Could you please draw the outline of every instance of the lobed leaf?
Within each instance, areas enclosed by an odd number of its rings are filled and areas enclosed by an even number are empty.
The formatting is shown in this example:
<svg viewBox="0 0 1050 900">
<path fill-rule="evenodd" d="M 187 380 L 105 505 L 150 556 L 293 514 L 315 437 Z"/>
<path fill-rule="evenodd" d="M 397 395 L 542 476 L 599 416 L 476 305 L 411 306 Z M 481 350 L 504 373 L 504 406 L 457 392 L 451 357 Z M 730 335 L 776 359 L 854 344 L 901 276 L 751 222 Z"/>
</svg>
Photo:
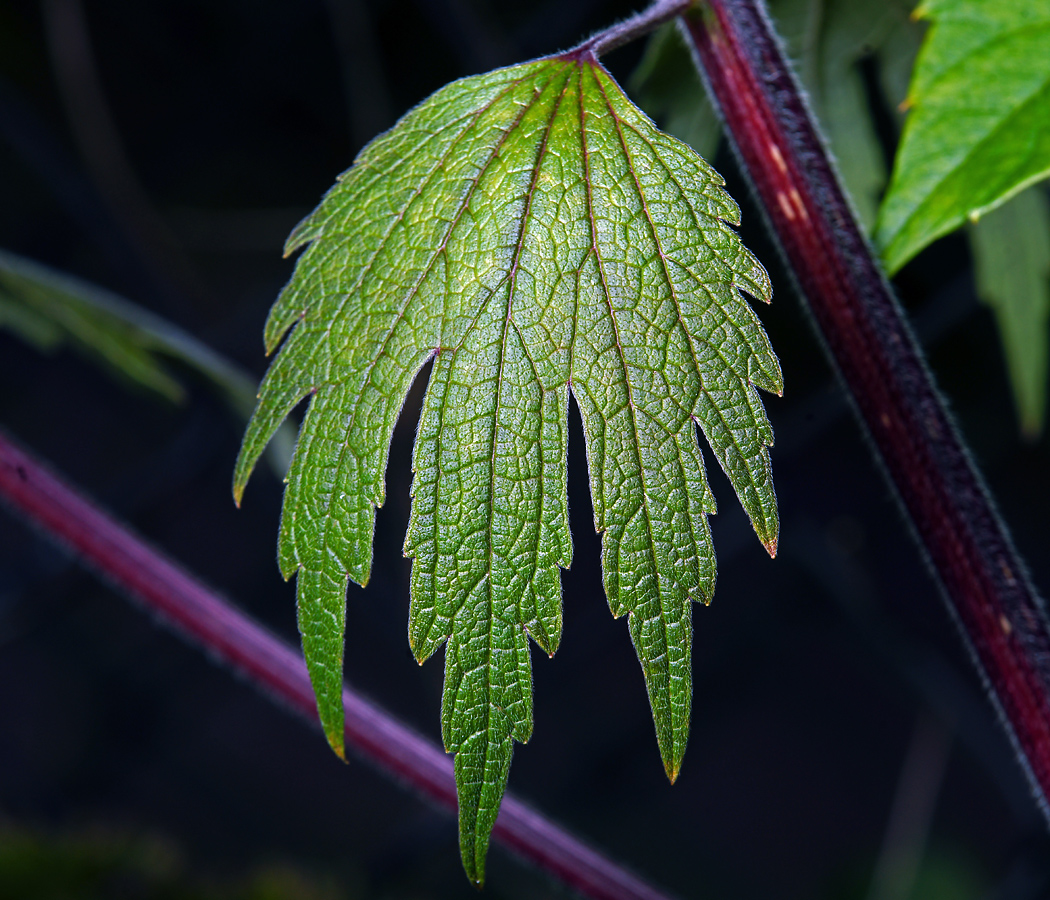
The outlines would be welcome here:
<svg viewBox="0 0 1050 900">
<path fill-rule="evenodd" d="M 433 359 L 414 452 L 413 505 L 404 551 L 412 557 L 410 645 L 420 663 L 444 645 L 443 740 L 456 759 L 462 857 L 469 878 L 481 883 L 489 837 L 505 787 L 514 741 L 527 741 L 533 728 L 529 637 L 552 655 L 561 638 L 560 570 L 572 562 L 566 494 L 567 410 L 570 389 L 582 411 L 596 526 L 602 534 L 605 590 L 614 616 L 624 614 L 645 676 L 661 752 L 671 780 L 678 774 L 687 737 L 691 694 L 690 605 L 711 599 L 716 567 L 706 515 L 715 511 L 696 432 L 698 424 L 770 553 L 775 553 L 779 525 L 767 451 L 773 436 L 755 388 L 781 392 L 781 371 L 760 324 L 740 292 L 768 301 L 769 278 L 732 229 L 740 214 L 716 172 L 686 146 L 658 131 L 631 103 L 590 53 L 577 52 L 455 82 L 435 94 L 368 146 L 289 241 L 288 250 L 306 247 L 265 328 L 267 350 L 286 340 L 265 378 L 237 465 L 233 490 L 238 501 L 256 460 L 276 427 L 305 396 L 311 396 L 288 477 L 279 540 L 279 561 L 286 578 L 297 572 L 299 627 L 325 733 L 338 754 L 343 752 L 341 678 L 347 578 L 365 585 L 371 564 L 374 509 L 384 501 L 384 475 L 393 428 L 413 378 Z"/>
</svg>

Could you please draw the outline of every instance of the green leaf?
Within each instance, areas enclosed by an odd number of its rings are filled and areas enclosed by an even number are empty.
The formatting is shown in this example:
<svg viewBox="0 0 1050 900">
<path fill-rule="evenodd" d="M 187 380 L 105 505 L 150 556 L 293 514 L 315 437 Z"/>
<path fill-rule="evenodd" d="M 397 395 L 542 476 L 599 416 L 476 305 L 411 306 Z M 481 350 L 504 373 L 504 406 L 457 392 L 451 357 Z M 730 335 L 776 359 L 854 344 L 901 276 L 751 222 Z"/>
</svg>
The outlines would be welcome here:
<svg viewBox="0 0 1050 900">
<path fill-rule="evenodd" d="M 1050 211 L 1045 194 L 1041 190 L 1032 189 L 1022 193 L 972 226 L 970 236 L 974 260 L 977 290 L 982 300 L 994 310 L 999 327 L 1022 431 L 1032 439 L 1042 431 L 1045 411 L 1050 308 Z"/>
<path fill-rule="evenodd" d="M 279 540 L 279 563 L 286 578 L 297 573 L 299 627 L 325 733 L 336 752 L 343 753 L 341 678 L 347 578 L 365 585 L 371 567 L 374 509 L 384 500 L 384 475 L 393 428 L 413 378 L 433 360 L 414 452 L 413 506 L 404 552 L 413 558 L 409 634 L 412 651 L 421 662 L 445 645 L 442 739 L 456 759 L 462 857 L 469 878 L 481 883 L 488 840 L 506 783 L 514 743 L 532 735 L 530 638 L 552 655 L 561 638 L 560 569 L 572 561 L 566 493 L 567 410 L 570 388 L 582 412 L 596 527 L 602 534 L 604 585 L 613 615 L 626 615 L 649 691 L 659 746 L 669 777 L 677 776 L 686 744 L 691 694 L 691 602 L 712 597 L 716 565 L 706 516 L 716 511 L 697 438 L 698 423 L 770 553 L 776 552 L 778 521 L 767 449 L 773 436 L 754 386 L 780 393 L 782 373 L 759 322 L 740 292 L 768 301 L 768 276 L 732 230 L 740 215 L 716 172 L 684 145 L 658 131 L 591 56 L 546 59 L 451 83 L 368 146 L 289 241 L 288 251 L 308 245 L 265 325 L 269 352 L 288 336 L 266 377 L 236 468 L 233 491 L 239 500 L 254 463 L 276 426 L 305 397 L 312 394 L 288 477 Z"/>
<path fill-rule="evenodd" d="M 893 273 L 930 242 L 961 225 L 968 218 L 975 221 L 1030 184 L 1050 175 L 1050 4 L 1025 0 L 926 0 L 916 13 L 934 21 L 917 61 L 908 98 L 911 109 L 894 166 L 891 184 L 880 211 L 875 236 L 888 270 Z"/>
</svg>

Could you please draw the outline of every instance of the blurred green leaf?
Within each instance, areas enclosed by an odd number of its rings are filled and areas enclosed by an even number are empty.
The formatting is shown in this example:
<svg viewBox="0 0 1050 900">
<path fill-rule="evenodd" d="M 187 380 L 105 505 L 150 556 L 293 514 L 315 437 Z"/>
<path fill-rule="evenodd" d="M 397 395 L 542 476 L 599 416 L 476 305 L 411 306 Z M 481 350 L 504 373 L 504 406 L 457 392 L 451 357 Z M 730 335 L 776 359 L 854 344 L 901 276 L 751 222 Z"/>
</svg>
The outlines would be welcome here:
<svg viewBox="0 0 1050 900">
<path fill-rule="evenodd" d="M 0 897 L 13 900 L 188 900 L 343 900 L 354 894 L 286 866 L 268 866 L 255 869 L 238 878 L 206 881 L 189 874 L 179 852 L 169 841 L 139 833 L 134 834 L 96 827 L 78 832 L 49 833 L 6 825 L 0 826 Z"/>
<path fill-rule="evenodd" d="M 917 873 L 913 887 L 908 900 L 979 900 L 1002 893 L 1000 884 L 999 891 L 980 870 L 973 859 L 968 859 L 961 852 L 950 856 L 935 852 L 927 855 Z"/>
<path fill-rule="evenodd" d="M 1042 432 L 1046 405 L 1050 306 L 1050 206 L 1042 189 L 1034 188 L 1021 193 L 971 226 L 970 235 L 978 294 L 994 311 L 999 327 L 1022 431 L 1031 438 Z"/>
<path fill-rule="evenodd" d="M 64 344 L 70 344 L 103 364 L 111 371 L 174 402 L 184 400 L 183 388 L 154 353 L 158 346 L 169 346 L 155 322 L 147 322 L 145 313 L 86 283 L 72 279 L 25 259 L 0 251 L 0 326 L 10 330 L 43 351 L 52 351 Z"/>
<path fill-rule="evenodd" d="M 0 325 L 46 353 L 68 344 L 117 376 L 176 403 L 183 401 L 186 391 L 169 369 L 168 361 L 177 361 L 207 380 L 236 415 L 246 421 L 255 405 L 256 385 L 252 376 L 179 328 L 111 292 L 0 249 Z M 283 476 L 294 438 L 287 430 L 277 441 L 272 459 L 278 474 Z"/>
<path fill-rule="evenodd" d="M 933 240 L 960 226 L 968 218 L 974 222 L 1025 187 L 1050 174 L 1050 3 L 1027 0 L 927 0 L 916 13 L 933 21 L 915 67 L 908 99 L 911 108 L 895 163 L 890 187 L 879 213 L 875 236 L 887 268 L 892 274 Z"/>
</svg>

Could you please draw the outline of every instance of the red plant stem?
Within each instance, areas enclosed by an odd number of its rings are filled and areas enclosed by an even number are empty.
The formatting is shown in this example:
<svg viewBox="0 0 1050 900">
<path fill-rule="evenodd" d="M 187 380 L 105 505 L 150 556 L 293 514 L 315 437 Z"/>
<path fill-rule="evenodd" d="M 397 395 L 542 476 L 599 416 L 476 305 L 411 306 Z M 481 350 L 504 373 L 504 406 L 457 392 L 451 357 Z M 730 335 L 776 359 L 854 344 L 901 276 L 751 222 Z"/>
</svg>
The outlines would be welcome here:
<svg viewBox="0 0 1050 900">
<path fill-rule="evenodd" d="M 317 722 L 315 701 L 305 663 L 297 651 L 229 603 L 70 487 L 0 432 L 0 497 L 54 540 L 70 548 L 90 566 L 153 611 L 188 640 L 241 672 L 270 696 Z M 584 895 L 605 900 L 666 900 L 666 896 L 593 850 L 508 793 L 492 833 L 495 840 Z M 452 761 L 439 747 L 398 722 L 373 703 L 344 686 L 345 743 L 388 774 L 452 811 L 456 810 L 456 792 Z"/>
<path fill-rule="evenodd" d="M 754 0 L 700 0 L 697 13 L 681 21 L 740 158 L 845 385 L 922 544 L 973 659 L 1006 728 L 1044 814 L 1050 819 L 1050 636 L 1046 612 L 935 387 L 898 304 L 852 213 L 805 101 L 760 4 Z"/>
</svg>

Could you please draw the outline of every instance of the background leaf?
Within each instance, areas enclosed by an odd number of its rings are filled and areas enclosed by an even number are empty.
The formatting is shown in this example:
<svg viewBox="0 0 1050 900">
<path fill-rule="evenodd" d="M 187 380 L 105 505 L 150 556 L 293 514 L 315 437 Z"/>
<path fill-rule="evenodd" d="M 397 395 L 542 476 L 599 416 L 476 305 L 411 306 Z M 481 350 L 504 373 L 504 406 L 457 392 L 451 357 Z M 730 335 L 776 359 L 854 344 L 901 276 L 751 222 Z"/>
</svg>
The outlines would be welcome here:
<svg viewBox="0 0 1050 900">
<path fill-rule="evenodd" d="M 1042 432 L 1045 415 L 1050 304 L 1050 211 L 1045 193 L 1040 189 L 1034 188 L 1023 192 L 970 227 L 970 239 L 973 252 L 977 290 L 981 299 L 993 309 L 998 323 L 1022 431 L 1031 438 Z"/>
<path fill-rule="evenodd" d="M 773 434 L 754 387 L 781 392 L 781 370 L 758 320 L 739 292 L 769 300 L 768 276 L 732 230 L 740 215 L 714 170 L 681 143 L 657 131 L 596 62 L 555 57 L 456 82 L 431 97 L 369 146 L 289 241 L 289 250 L 309 244 L 265 326 L 269 351 L 289 334 L 266 378 L 238 460 L 234 491 L 239 498 L 256 459 L 277 425 L 301 399 L 312 394 L 289 475 L 281 527 L 279 559 L 286 578 L 296 573 L 300 631 L 325 733 L 338 754 L 343 752 L 341 677 L 347 579 L 366 584 L 371 567 L 374 509 L 384 501 L 384 476 L 391 435 L 409 386 L 426 363 L 433 359 L 414 455 L 413 505 L 404 552 L 413 557 L 409 641 L 420 662 L 445 645 L 442 731 L 446 749 L 456 754 L 461 854 L 469 878 L 482 882 L 489 836 L 505 786 L 514 742 L 532 735 L 530 638 L 552 655 L 561 640 L 560 570 L 572 561 L 566 492 L 568 400 L 571 387 L 583 419 L 596 528 L 602 533 L 604 587 L 613 615 L 628 614 L 630 634 L 643 669 L 664 765 L 674 781 L 685 749 L 691 700 L 691 602 L 711 599 L 716 567 L 706 515 L 715 511 L 697 439 L 698 424 L 768 551 L 776 553 L 778 521 L 768 454 Z"/>
<path fill-rule="evenodd" d="M 919 7 L 918 14 L 934 21 L 916 64 L 908 99 L 911 108 L 897 156 L 890 188 L 881 208 L 875 236 L 889 272 L 895 272 L 929 242 L 961 225 L 968 218 L 975 220 L 1050 172 L 1050 5 L 1022 0 L 930 0 Z"/>
<path fill-rule="evenodd" d="M 0 328 L 6 328 L 46 353 L 68 344 L 121 378 L 175 402 L 183 402 L 185 390 L 163 361 L 176 360 L 205 378 L 215 388 L 233 412 L 246 420 L 254 407 L 256 391 L 252 376 L 173 324 L 100 287 L 59 272 L 15 254 L 0 250 Z M 292 437 L 285 429 L 273 444 L 271 459 L 279 475 L 283 475 L 291 453 Z"/>
</svg>

